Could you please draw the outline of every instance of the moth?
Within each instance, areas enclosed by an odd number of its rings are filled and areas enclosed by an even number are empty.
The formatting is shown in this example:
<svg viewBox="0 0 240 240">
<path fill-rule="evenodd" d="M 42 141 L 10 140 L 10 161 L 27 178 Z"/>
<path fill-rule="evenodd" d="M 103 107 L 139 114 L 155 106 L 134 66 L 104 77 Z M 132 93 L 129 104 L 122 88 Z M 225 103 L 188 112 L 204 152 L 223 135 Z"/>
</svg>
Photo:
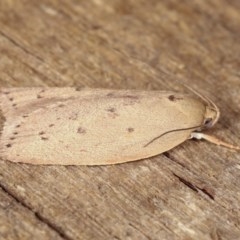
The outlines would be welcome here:
<svg viewBox="0 0 240 240">
<path fill-rule="evenodd" d="M 203 133 L 200 131 L 213 127 L 219 118 L 219 108 L 211 101 L 193 94 L 184 94 L 167 91 L 114 90 L 102 89 L 82 89 L 66 87 L 64 88 L 1 88 L 0 93 L 0 107 L 5 119 L 0 139 L 0 158 L 8 161 L 35 164 L 85 165 L 101 165 L 121 163 L 147 158 L 169 150 L 191 138 L 204 139 L 214 143 L 235 149 L 239 148 L 221 141 L 216 138 Z"/>
</svg>

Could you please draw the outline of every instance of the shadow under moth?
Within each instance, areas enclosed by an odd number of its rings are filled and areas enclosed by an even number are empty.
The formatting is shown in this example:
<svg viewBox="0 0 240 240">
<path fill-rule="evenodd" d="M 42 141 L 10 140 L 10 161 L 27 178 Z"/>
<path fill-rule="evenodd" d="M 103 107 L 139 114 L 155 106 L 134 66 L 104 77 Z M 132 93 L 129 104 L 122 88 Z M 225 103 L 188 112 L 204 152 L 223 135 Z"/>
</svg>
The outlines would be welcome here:
<svg viewBox="0 0 240 240">
<path fill-rule="evenodd" d="M 81 89 L 66 87 L 64 88 L 1 88 L 0 93 L 0 106 L 5 119 L 0 139 L 0 158 L 8 161 L 35 164 L 86 165 L 101 165 L 121 163 L 147 158 L 169 150 L 190 138 L 205 139 L 219 145 L 238 150 L 240 148 L 226 143 L 212 136 L 200 132 L 211 127 L 218 121 L 219 111 L 216 105 L 210 100 L 197 96 L 166 91 L 115 90 L 99 89 Z"/>
</svg>

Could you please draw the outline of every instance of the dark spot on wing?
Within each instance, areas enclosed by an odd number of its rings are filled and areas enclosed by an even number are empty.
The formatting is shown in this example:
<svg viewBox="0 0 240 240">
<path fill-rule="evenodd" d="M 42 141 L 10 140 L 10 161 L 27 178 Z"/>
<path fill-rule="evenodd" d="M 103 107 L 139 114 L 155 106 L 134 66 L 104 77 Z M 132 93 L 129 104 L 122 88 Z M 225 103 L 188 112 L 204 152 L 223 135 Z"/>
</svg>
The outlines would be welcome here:
<svg viewBox="0 0 240 240">
<path fill-rule="evenodd" d="M 116 109 L 112 107 L 109 108 L 105 110 L 109 111 L 107 112 L 112 112 L 112 113 L 116 111 Z"/>
<path fill-rule="evenodd" d="M 116 95 L 112 92 L 109 93 L 105 96 L 110 97 L 114 97 Z"/>
<path fill-rule="evenodd" d="M 91 29 L 96 30 L 98 30 L 102 28 L 103 27 L 99 25 L 95 25 L 95 24 L 91 26 Z"/>
<path fill-rule="evenodd" d="M 168 98 L 169 100 L 174 102 L 178 100 L 182 100 L 184 98 L 173 96 L 175 95 L 169 95 Z"/>
<path fill-rule="evenodd" d="M 167 98 L 171 101 L 175 101 L 175 96 L 173 95 L 171 95 Z"/>
<path fill-rule="evenodd" d="M 80 91 L 84 88 L 82 87 L 77 87 L 76 86 L 75 91 Z"/>
<path fill-rule="evenodd" d="M 87 150 L 83 149 L 81 149 L 80 152 L 89 152 Z"/>
<path fill-rule="evenodd" d="M 4 92 L 4 94 L 8 95 L 10 92 Z"/>
<path fill-rule="evenodd" d="M 40 139 L 45 141 L 49 139 L 46 137 L 40 137 L 42 138 Z"/>
<path fill-rule="evenodd" d="M 63 104 L 60 104 L 57 106 L 61 108 L 64 107 L 66 106 Z"/>
<path fill-rule="evenodd" d="M 12 147 L 12 144 L 7 144 L 6 147 L 8 148 Z"/>
<path fill-rule="evenodd" d="M 69 118 L 69 120 L 77 120 L 78 116 L 78 113 L 73 113 Z"/>
<path fill-rule="evenodd" d="M 107 97 L 116 98 L 129 99 L 134 100 L 138 100 L 139 98 L 139 96 L 128 94 L 122 94 L 111 92 L 106 95 Z"/>
<path fill-rule="evenodd" d="M 43 95 L 42 97 L 39 93 L 37 96 L 38 99 L 43 98 Z"/>
<path fill-rule="evenodd" d="M 45 133 L 46 132 L 43 131 L 39 132 L 39 135 L 44 135 Z"/>
<path fill-rule="evenodd" d="M 27 115 L 23 115 L 23 118 L 27 118 L 29 116 Z"/>
<path fill-rule="evenodd" d="M 12 97 L 8 99 L 11 101 L 13 101 L 15 99 Z"/>
<path fill-rule="evenodd" d="M 17 127 L 15 128 L 18 128 L 22 125 L 19 124 L 15 126 Z"/>
<path fill-rule="evenodd" d="M 130 133 L 134 131 L 134 128 L 130 127 L 126 129 L 128 130 L 127 131 Z"/>
<path fill-rule="evenodd" d="M 54 125 L 55 124 L 50 124 L 49 127 L 53 127 Z"/>
<path fill-rule="evenodd" d="M 15 103 L 11 105 L 14 107 L 18 105 Z"/>
<path fill-rule="evenodd" d="M 57 120 L 60 120 L 62 118 L 58 117 Z"/>
<path fill-rule="evenodd" d="M 114 99 L 122 100 L 121 101 L 124 107 L 125 106 L 129 106 L 134 105 L 138 103 L 140 103 L 141 97 L 141 96 L 134 94 L 133 95 L 130 91 L 129 93 L 127 92 L 123 93 L 125 92 L 111 92 L 107 94 L 106 93 L 106 97 Z"/>
<path fill-rule="evenodd" d="M 45 91 L 45 89 L 43 89 L 39 92 L 42 93 L 46 92 Z"/>
<path fill-rule="evenodd" d="M 13 132 L 14 135 L 18 135 L 18 132 Z"/>
<path fill-rule="evenodd" d="M 112 112 L 113 111 L 109 111 L 108 115 L 109 117 L 114 119 L 120 115 L 114 111 Z"/>
<path fill-rule="evenodd" d="M 15 137 L 10 137 L 10 140 L 15 140 Z"/>
<path fill-rule="evenodd" d="M 86 130 L 84 128 L 80 127 L 77 129 L 77 133 L 81 134 L 85 134 L 86 132 Z"/>
<path fill-rule="evenodd" d="M 66 149 L 69 149 L 69 144 L 67 144 L 66 146 L 65 144 Z"/>
</svg>

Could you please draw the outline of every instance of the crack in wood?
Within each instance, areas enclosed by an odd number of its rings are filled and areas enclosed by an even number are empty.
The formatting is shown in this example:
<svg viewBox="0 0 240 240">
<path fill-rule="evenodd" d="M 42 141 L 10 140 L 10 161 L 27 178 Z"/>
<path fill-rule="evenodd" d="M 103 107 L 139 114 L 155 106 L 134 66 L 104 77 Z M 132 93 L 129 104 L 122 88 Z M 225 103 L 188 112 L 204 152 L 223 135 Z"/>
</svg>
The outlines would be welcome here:
<svg viewBox="0 0 240 240">
<path fill-rule="evenodd" d="M 12 198 L 19 204 L 21 205 L 28 210 L 33 213 L 36 218 L 45 225 L 51 230 L 55 232 L 60 237 L 64 240 L 73 240 L 73 239 L 66 235 L 62 229 L 55 224 L 51 222 L 51 221 L 44 217 L 39 213 L 35 211 L 28 205 L 19 199 L 13 192 L 9 190 L 0 182 L 0 189 L 7 194 Z"/>
<path fill-rule="evenodd" d="M 198 193 L 200 191 L 207 196 L 212 200 L 214 200 L 214 196 L 205 188 L 202 188 L 198 186 L 183 178 L 174 173 L 173 174 L 174 176 L 178 178 L 178 180 L 184 184 L 186 186 L 192 190 Z"/>
<path fill-rule="evenodd" d="M 213 200 L 215 200 L 213 195 L 205 188 L 197 188 L 200 190 L 210 198 Z"/>
<path fill-rule="evenodd" d="M 174 176 L 178 178 L 180 182 L 181 182 L 189 188 L 194 191 L 197 192 L 201 191 L 203 194 L 207 195 L 210 199 L 214 200 L 214 195 L 204 187 L 200 187 L 181 177 L 174 173 L 173 174 Z M 184 165 L 184 164 L 180 162 L 175 158 L 167 152 L 166 152 L 162 154 L 170 160 L 176 163 L 182 167 L 190 171 L 190 169 Z"/>
<path fill-rule="evenodd" d="M 178 180 L 184 184 L 185 185 L 192 190 L 196 192 L 198 192 L 198 188 L 194 186 L 195 185 L 185 179 L 181 177 L 174 173 L 173 174 L 174 176 L 178 178 Z"/>
</svg>

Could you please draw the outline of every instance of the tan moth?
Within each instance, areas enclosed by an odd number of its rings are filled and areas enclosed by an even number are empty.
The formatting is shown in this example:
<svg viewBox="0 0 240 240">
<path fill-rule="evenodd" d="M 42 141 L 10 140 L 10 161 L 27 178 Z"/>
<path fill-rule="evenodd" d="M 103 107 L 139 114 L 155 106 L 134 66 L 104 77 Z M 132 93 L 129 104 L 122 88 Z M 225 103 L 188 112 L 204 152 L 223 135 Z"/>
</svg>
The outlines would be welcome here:
<svg viewBox="0 0 240 240">
<path fill-rule="evenodd" d="M 206 139 L 217 144 L 232 148 L 239 149 L 239 148 L 223 142 L 211 136 L 201 133 L 203 129 L 212 127 L 217 121 L 219 117 L 219 111 L 215 104 L 195 96 L 165 91 L 112 90 L 100 89 L 81 89 L 69 88 L 1 88 L 0 93 L 0 104 L 5 120 L 0 139 L 0 158 L 6 160 L 34 164 L 88 165 L 100 165 L 122 163 L 147 158 L 169 150 L 191 138 Z"/>
</svg>

